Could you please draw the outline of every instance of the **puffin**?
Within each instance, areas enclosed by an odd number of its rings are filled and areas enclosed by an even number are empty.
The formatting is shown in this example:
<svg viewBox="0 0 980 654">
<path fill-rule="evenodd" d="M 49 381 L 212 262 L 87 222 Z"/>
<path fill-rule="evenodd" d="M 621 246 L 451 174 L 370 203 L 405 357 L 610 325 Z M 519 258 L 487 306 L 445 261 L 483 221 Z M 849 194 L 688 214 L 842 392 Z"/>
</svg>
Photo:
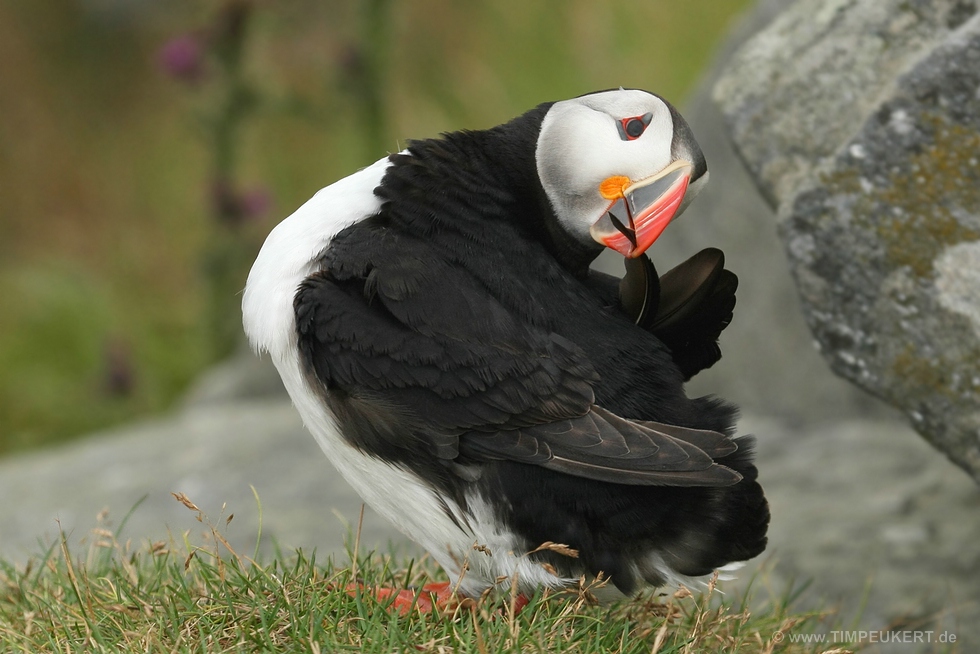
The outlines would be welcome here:
<svg viewBox="0 0 980 654">
<path fill-rule="evenodd" d="M 243 327 L 254 349 L 271 357 L 298 413 L 336 470 L 375 511 L 431 554 L 452 581 L 406 590 L 374 589 L 401 609 L 442 605 L 450 595 L 472 598 L 514 586 L 524 597 L 540 589 L 576 586 L 581 578 L 601 579 L 626 596 L 645 586 L 693 585 L 763 552 L 770 512 L 753 463 L 753 437 L 736 434 L 737 408 L 715 396 L 687 397 L 684 382 L 720 359 L 719 335 L 732 319 L 737 281 L 719 249 L 705 249 L 660 277 L 646 251 L 708 182 L 707 164 L 688 124 L 669 102 L 650 91 L 618 88 L 542 104 L 499 126 L 409 142 L 404 149 L 322 189 L 270 232 L 250 271 L 243 295 Z M 626 272 L 622 280 L 589 267 L 605 248 L 622 254 Z"/>
</svg>

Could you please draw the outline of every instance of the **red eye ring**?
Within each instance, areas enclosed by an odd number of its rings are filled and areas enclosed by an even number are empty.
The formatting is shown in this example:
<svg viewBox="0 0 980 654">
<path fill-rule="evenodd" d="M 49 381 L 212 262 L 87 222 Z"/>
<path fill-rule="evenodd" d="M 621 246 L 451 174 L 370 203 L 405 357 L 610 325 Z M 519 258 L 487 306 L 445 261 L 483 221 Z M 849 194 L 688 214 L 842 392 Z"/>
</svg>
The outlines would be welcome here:
<svg viewBox="0 0 980 654">
<path fill-rule="evenodd" d="M 636 116 L 624 118 L 617 121 L 617 126 L 621 139 L 627 141 L 631 141 L 640 137 L 652 120 L 653 114 L 649 112 L 640 116 Z"/>
</svg>

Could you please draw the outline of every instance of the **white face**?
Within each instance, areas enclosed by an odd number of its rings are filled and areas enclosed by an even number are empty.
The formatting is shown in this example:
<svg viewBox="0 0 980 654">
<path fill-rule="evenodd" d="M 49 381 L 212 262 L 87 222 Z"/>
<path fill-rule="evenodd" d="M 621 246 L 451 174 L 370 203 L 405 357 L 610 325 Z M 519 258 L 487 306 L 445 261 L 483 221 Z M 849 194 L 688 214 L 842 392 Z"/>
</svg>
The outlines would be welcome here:
<svg viewBox="0 0 980 654">
<path fill-rule="evenodd" d="M 543 120 L 536 150 L 537 171 L 543 187 L 562 226 L 583 243 L 594 243 L 589 229 L 610 207 L 610 199 L 600 191 L 600 185 L 611 178 L 622 178 L 633 184 L 655 176 L 680 158 L 693 162 L 701 156 L 697 144 L 680 134 L 675 143 L 675 127 L 670 108 L 662 99 L 644 91 L 619 89 L 554 103 Z M 686 206 L 707 179 L 706 174 L 690 184 L 682 206 Z M 630 131 L 641 131 L 638 136 L 627 134 L 623 120 L 636 117 L 644 119 L 645 129 L 635 122 Z"/>
</svg>

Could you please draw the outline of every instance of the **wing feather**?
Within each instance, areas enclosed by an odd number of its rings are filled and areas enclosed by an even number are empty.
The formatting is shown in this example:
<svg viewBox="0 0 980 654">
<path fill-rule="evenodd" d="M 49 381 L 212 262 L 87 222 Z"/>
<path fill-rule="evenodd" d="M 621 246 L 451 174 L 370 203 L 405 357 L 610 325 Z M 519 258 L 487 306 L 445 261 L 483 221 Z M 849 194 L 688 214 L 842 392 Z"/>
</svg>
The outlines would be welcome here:
<svg viewBox="0 0 980 654">
<path fill-rule="evenodd" d="M 414 237 L 387 232 L 381 235 L 359 225 L 340 236 L 321 261 L 324 269 L 303 282 L 294 303 L 299 347 L 313 379 L 349 424 L 344 433 L 357 447 L 378 455 L 408 460 L 425 454 L 452 464 L 504 460 L 536 465 L 571 475 L 613 483 L 645 485 L 719 486 L 737 483 L 741 476 L 713 460 L 734 452 L 736 445 L 725 434 L 621 417 L 595 404 L 593 386 L 599 379 L 585 351 L 563 337 L 529 322 L 509 310 L 464 269 L 443 259 Z"/>
</svg>

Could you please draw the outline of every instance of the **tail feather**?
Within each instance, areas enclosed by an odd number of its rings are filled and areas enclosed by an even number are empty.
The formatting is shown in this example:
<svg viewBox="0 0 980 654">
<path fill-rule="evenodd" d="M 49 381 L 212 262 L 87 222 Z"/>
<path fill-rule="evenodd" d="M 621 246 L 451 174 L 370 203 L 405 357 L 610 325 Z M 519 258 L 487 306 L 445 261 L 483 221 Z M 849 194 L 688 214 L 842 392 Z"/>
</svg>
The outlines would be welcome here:
<svg viewBox="0 0 980 654">
<path fill-rule="evenodd" d="M 740 473 L 743 477 L 739 484 L 713 492 L 712 501 L 705 504 L 702 518 L 695 528 L 688 530 L 662 552 L 665 563 L 678 573 L 691 576 L 700 576 L 731 563 L 751 559 L 763 552 L 767 544 L 767 532 L 770 519 L 770 510 L 762 488 L 757 481 L 758 473 L 753 461 L 755 439 L 750 435 L 737 439 L 738 450 L 721 458 L 717 462 Z"/>
</svg>

